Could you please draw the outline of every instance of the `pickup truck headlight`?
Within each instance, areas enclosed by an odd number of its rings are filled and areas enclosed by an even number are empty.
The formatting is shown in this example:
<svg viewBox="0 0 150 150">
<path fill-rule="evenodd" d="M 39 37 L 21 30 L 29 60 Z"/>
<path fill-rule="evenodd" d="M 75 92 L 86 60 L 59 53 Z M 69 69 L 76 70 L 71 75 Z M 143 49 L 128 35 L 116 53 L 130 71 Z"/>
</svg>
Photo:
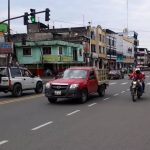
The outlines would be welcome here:
<svg viewBox="0 0 150 150">
<path fill-rule="evenodd" d="M 51 87 L 51 84 L 50 83 L 46 83 L 45 88 L 47 88 L 47 89 Z"/>
<path fill-rule="evenodd" d="M 79 87 L 79 84 L 71 84 L 70 87 L 70 89 L 74 89 Z"/>
</svg>

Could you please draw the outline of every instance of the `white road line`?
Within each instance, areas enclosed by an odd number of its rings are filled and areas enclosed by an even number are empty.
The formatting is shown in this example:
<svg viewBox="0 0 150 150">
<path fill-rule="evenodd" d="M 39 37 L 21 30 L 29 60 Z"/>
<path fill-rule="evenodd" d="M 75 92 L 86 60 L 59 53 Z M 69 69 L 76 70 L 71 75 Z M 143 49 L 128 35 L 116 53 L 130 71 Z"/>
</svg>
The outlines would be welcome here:
<svg viewBox="0 0 150 150">
<path fill-rule="evenodd" d="M 127 82 L 123 82 L 125 83 L 121 83 L 121 85 L 124 85 L 129 83 Z"/>
<path fill-rule="evenodd" d="M 120 94 L 117 93 L 112 96 L 118 96 Z"/>
<path fill-rule="evenodd" d="M 150 85 L 150 83 L 145 84 L 148 85 Z"/>
<path fill-rule="evenodd" d="M 148 74 L 146 77 L 149 78 Z"/>
<path fill-rule="evenodd" d="M 43 127 L 53 123 L 53 121 L 49 121 L 51 122 L 48 122 L 39 126 L 36 127 L 30 130 L 34 131 L 37 130 Z"/>
<path fill-rule="evenodd" d="M 70 116 L 80 111 L 81 110 L 76 110 L 72 112 L 67 114 L 66 116 Z"/>
<path fill-rule="evenodd" d="M 91 107 L 97 104 L 98 103 L 93 103 L 89 105 L 87 106 L 90 107 Z"/>
<path fill-rule="evenodd" d="M 103 99 L 105 101 L 110 99 L 110 97 Z"/>
<path fill-rule="evenodd" d="M 2 140 L 4 141 L 0 141 L 0 145 L 2 145 L 8 142 L 8 140 Z"/>
<path fill-rule="evenodd" d="M 120 92 L 123 93 L 125 93 L 125 91 Z"/>
<path fill-rule="evenodd" d="M 129 89 L 125 90 L 127 91 L 131 90 Z"/>
<path fill-rule="evenodd" d="M 118 83 L 113 82 L 108 84 L 111 85 L 117 84 Z"/>
</svg>

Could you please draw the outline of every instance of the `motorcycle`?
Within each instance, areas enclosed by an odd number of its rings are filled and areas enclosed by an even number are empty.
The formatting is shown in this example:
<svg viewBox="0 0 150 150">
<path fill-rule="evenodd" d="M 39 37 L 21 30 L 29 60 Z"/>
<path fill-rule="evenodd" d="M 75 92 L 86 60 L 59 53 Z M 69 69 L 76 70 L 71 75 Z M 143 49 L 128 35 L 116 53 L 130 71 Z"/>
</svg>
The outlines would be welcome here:
<svg viewBox="0 0 150 150">
<path fill-rule="evenodd" d="M 132 83 L 131 84 L 130 89 L 133 103 L 134 102 L 138 99 L 136 98 L 140 99 L 141 95 L 142 97 L 143 92 L 142 87 L 142 83 L 139 79 L 137 80 L 138 79 L 133 79 Z"/>
</svg>

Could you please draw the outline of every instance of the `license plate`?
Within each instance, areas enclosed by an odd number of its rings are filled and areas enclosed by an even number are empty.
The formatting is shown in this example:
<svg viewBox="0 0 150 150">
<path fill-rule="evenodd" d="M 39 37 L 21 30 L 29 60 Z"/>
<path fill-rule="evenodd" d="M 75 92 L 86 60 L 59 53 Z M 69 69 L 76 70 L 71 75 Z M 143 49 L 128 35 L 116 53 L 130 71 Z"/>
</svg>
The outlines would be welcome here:
<svg viewBox="0 0 150 150">
<path fill-rule="evenodd" d="M 54 91 L 54 94 L 57 95 L 61 95 L 61 91 Z"/>
</svg>

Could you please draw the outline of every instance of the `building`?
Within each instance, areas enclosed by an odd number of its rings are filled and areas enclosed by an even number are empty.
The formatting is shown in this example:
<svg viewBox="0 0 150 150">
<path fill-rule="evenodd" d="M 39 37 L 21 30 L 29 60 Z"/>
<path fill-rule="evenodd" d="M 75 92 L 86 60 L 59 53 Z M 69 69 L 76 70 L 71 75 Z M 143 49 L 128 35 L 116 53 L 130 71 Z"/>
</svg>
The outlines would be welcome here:
<svg viewBox="0 0 150 150">
<path fill-rule="evenodd" d="M 24 46 L 22 42 L 16 42 L 15 45 L 16 54 L 18 61 L 19 64 L 28 67 L 34 74 L 38 75 L 43 76 L 46 69 L 50 69 L 54 74 L 57 74 L 58 71 L 63 71 L 64 69 L 69 67 L 73 65 L 82 65 L 84 64 L 83 53 L 83 47 L 81 44 L 77 44 L 69 42 L 57 40 L 43 40 L 39 41 L 27 41 Z"/>
<path fill-rule="evenodd" d="M 104 30 L 106 31 L 106 49 L 107 53 L 108 65 L 109 70 L 116 69 L 117 62 L 116 64 L 117 57 L 116 44 L 116 33 L 113 31 L 108 29 Z"/>
<path fill-rule="evenodd" d="M 149 55 L 148 57 L 148 52 L 147 48 L 137 48 L 137 66 L 141 67 L 144 66 L 148 66 L 148 64 L 149 62 L 148 63 L 149 59 L 148 61 Z"/>
</svg>

